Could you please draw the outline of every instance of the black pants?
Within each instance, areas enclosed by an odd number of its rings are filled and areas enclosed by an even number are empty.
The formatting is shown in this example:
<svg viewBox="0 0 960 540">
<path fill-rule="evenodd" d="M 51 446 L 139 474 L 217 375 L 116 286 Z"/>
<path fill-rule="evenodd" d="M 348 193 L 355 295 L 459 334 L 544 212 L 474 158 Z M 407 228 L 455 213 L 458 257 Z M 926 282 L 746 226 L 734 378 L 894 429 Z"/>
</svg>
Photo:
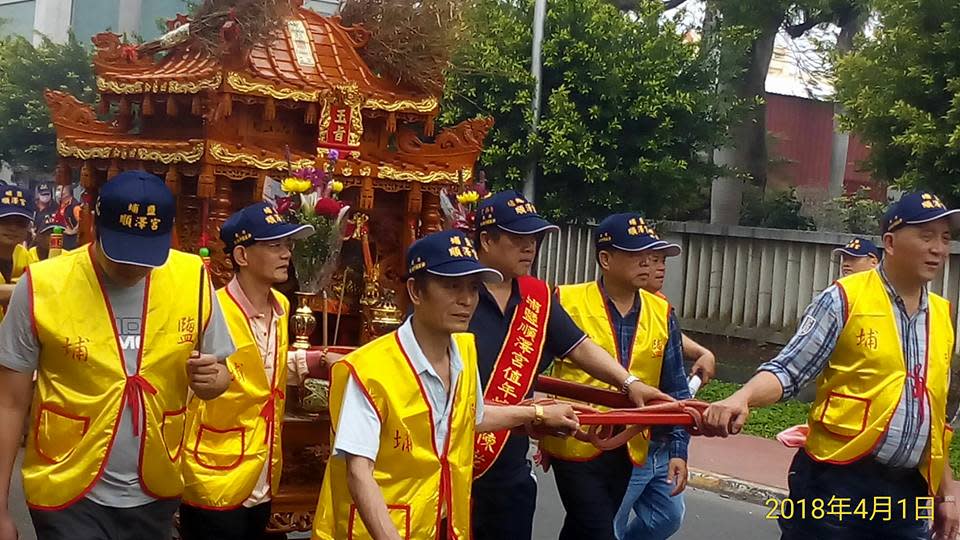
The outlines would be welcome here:
<svg viewBox="0 0 960 540">
<path fill-rule="evenodd" d="M 474 540 L 530 540 L 532 536 L 533 520 L 536 507 L 537 485 L 528 462 L 525 467 L 506 477 L 499 475 L 492 477 L 484 476 L 474 481 L 472 492 L 472 527 Z"/>
<path fill-rule="evenodd" d="M 206 510 L 184 504 L 180 505 L 180 532 L 184 540 L 259 540 L 263 537 L 271 512 L 271 504 L 267 502 L 250 508 L 242 507 L 231 510 Z"/>
<path fill-rule="evenodd" d="M 779 523 L 782 533 L 781 540 L 925 540 L 931 538 L 933 501 L 928 498 L 928 486 L 918 470 L 894 468 L 883 465 L 868 457 L 847 465 L 832 465 L 815 461 L 800 449 L 793 460 L 788 477 L 790 503 L 781 502 Z M 846 502 L 845 515 L 840 519 L 841 500 Z M 917 519 L 918 511 L 922 515 L 929 515 L 931 519 Z M 784 518 L 788 511 L 792 513 L 791 519 Z M 853 513 L 860 507 L 861 515 Z"/>
<path fill-rule="evenodd" d="M 584 462 L 577 462 L 552 459 L 551 463 L 560 497 L 566 512 L 563 526 L 558 540 L 615 540 L 613 524 L 616 514 L 622 503 L 632 472 L 632 465 L 625 447 L 615 450 L 602 453 L 597 459 Z"/>
<path fill-rule="evenodd" d="M 38 540 L 171 540 L 173 532 L 173 517 L 179 503 L 179 500 L 164 500 L 133 508 L 116 508 L 103 506 L 85 498 L 64 509 L 55 511 L 29 510 Z"/>
</svg>

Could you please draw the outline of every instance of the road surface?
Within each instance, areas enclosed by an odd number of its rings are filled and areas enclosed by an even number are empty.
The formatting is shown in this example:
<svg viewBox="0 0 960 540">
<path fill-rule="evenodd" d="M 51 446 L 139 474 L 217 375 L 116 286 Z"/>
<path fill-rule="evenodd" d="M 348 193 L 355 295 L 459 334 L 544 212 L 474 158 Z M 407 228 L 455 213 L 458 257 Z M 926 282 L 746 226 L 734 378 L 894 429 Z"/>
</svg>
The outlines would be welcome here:
<svg viewBox="0 0 960 540">
<path fill-rule="evenodd" d="M 724 498 L 709 492 L 689 489 L 687 493 L 687 509 L 683 527 L 673 540 L 697 540 L 715 538 L 723 538 L 743 540 L 776 540 L 780 536 L 775 522 L 764 520 L 767 508 Z M 552 474 L 539 474 L 540 486 L 534 540 L 556 540 L 561 527 L 564 511 L 558 496 Z M 23 499 L 19 475 L 20 461 L 18 457 L 11 489 L 11 511 L 20 532 L 20 540 L 36 540 Z"/>
</svg>

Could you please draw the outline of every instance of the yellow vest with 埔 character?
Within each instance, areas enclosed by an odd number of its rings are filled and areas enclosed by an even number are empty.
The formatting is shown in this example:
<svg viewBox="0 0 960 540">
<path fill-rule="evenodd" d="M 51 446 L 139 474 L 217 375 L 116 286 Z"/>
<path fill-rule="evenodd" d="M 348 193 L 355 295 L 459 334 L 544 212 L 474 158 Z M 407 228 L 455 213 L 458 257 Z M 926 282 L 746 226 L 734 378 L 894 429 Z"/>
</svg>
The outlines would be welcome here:
<svg viewBox="0 0 960 540">
<path fill-rule="evenodd" d="M 251 495 L 265 466 L 269 466 L 271 494 L 278 491 L 282 467 L 281 435 L 285 404 L 284 388 L 286 384 L 287 369 L 289 301 L 278 292 L 271 291 L 272 296 L 282 307 L 284 315 L 276 317 L 276 361 L 272 380 L 267 379 L 261 354 L 248 319 L 226 287 L 216 293 L 237 351 L 228 360 L 233 376 L 230 386 L 220 397 L 206 401 L 194 399 L 188 409 L 183 465 L 184 485 L 183 502 L 200 508 L 229 509 L 238 507 Z"/>
<path fill-rule="evenodd" d="M 473 334 L 454 334 L 463 365 L 454 393 L 445 449 L 436 449 L 433 429 L 433 412 L 421 383 L 395 331 L 365 345 L 334 365 L 331 378 L 330 412 L 334 435 L 340 415 L 345 385 L 350 375 L 359 384 L 381 420 L 380 443 L 373 474 L 383 496 L 391 521 L 403 540 L 435 540 L 445 511 L 447 528 L 445 538 L 467 540 L 471 539 L 470 508 L 477 395 L 476 350 Z M 348 489 L 345 459 L 335 456 L 328 460 L 314 521 L 313 538 L 327 540 L 369 540 L 371 536 L 364 524 Z"/>
<path fill-rule="evenodd" d="M 846 319 L 837 344 L 817 382 L 817 395 L 810 412 L 806 451 L 813 459 L 836 464 L 851 463 L 871 453 L 884 436 L 901 397 L 907 374 L 906 365 L 890 298 L 878 270 L 870 270 L 839 279 L 837 284 L 845 304 Z M 932 494 L 937 494 L 952 433 L 946 423 L 946 403 L 954 338 L 949 301 L 930 292 L 927 328 L 927 354 L 923 374 L 914 374 L 917 387 L 922 390 L 921 400 L 928 400 L 930 415 L 930 436 L 920 468 Z"/>
<path fill-rule="evenodd" d="M 52 510 L 64 508 L 81 499 L 99 480 L 124 407 L 130 407 L 134 435 L 139 437 L 139 480 L 145 492 L 156 498 L 176 498 L 182 493 L 180 458 L 188 389 L 186 363 L 197 342 L 198 334 L 209 321 L 212 290 L 208 283 L 201 325 L 198 321 L 198 291 L 182 295 L 184 284 L 197 285 L 201 276 L 202 263 L 199 257 L 171 250 L 166 264 L 151 271 L 144 285 L 144 300 L 137 373 L 128 376 L 114 316 L 103 289 L 103 277 L 92 262 L 94 245 L 51 259 L 31 265 L 29 271 L 35 332 L 40 348 L 37 383 L 32 406 L 33 420 L 24 455 L 23 480 L 27 503 L 35 509 Z"/>
<path fill-rule="evenodd" d="M 627 370 L 643 382 L 654 387 L 659 386 L 664 352 L 669 335 L 668 322 L 670 306 L 666 300 L 640 289 L 640 309 L 637 327 Z M 615 358 L 619 358 L 619 348 L 605 297 L 597 281 L 579 284 L 559 286 L 558 291 L 561 304 L 575 322 L 591 339 Z M 548 436 L 541 439 L 540 448 L 554 457 L 569 461 L 587 461 L 597 458 L 603 452 L 591 444 L 579 441 L 572 437 L 562 438 Z M 556 359 L 552 375 L 565 380 L 611 390 L 609 385 L 597 380 L 566 359 Z M 649 443 L 648 432 L 630 440 L 627 446 L 630 457 L 635 465 L 642 465 L 645 460 Z"/>
</svg>

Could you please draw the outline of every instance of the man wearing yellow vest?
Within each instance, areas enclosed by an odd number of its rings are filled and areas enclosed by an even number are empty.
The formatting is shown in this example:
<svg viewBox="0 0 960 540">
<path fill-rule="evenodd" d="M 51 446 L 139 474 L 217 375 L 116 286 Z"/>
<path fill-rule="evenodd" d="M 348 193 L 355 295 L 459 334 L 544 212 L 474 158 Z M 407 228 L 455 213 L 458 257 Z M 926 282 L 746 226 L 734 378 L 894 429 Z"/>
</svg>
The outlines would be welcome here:
<svg viewBox="0 0 960 540">
<path fill-rule="evenodd" d="M 503 283 L 489 283 L 481 287 L 479 302 L 470 324 L 470 331 L 478 337 L 478 362 L 485 400 L 499 403 L 514 404 L 532 396 L 536 375 L 548 369 L 555 358 L 569 358 L 588 374 L 620 390 L 639 406 L 647 399 L 672 399 L 628 372 L 613 356 L 587 337 L 566 312 L 545 282 L 529 275 L 544 234 L 558 229 L 539 215 L 534 205 L 516 191 L 503 191 L 481 201 L 476 211 L 479 260 L 505 276 Z M 474 536 L 480 540 L 531 539 L 538 487 L 528 458 L 529 438 L 523 433 L 502 432 L 478 434 L 475 452 L 475 480 L 473 488 Z"/>
<path fill-rule="evenodd" d="M 0 184 L 0 304 L 7 305 L 14 290 L 14 286 L 29 264 L 40 260 L 26 248 L 25 244 L 29 238 L 30 226 L 34 218 L 34 212 L 22 189 L 16 186 Z M 0 308 L 0 319 L 4 313 Z"/>
<path fill-rule="evenodd" d="M 237 350 L 228 360 L 235 378 L 224 395 L 209 401 L 192 400 L 188 408 L 183 462 L 184 490 L 180 512 L 180 530 L 185 540 L 214 540 L 222 538 L 260 540 L 269 519 L 272 496 L 279 484 L 282 465 L 281 430 L 285 401 L 284 389 L 288 382 L 288 363 L 297 360 L 288 351 L 289 301 L 271 286 L 287 281 L 293 240 L 313 234 L 313 226 L 287 223 L 271 204 L 260 202 L 247 207 L 229 217 L 221 227 L 220 236 L 233 263 L 235 277 L 226 287 L 216 292 Z"/>
<path fill-rule="evenodd" d="M 6 318 L 0 326 L 0 540 L 13 540 L 16 536 L 7 508 L 9 481 L 25 413 L 34 413 L 23 459 L 24 491 L 38 539 L 167 540 L 172 533 L 172 520 L 183 487 L 180 468 L 185 416 L 189 389 L 200 399 L 213 399 L 228 387 L 231 375 L 220 361 L 234 352 L 233 343 L 199 257 L 169 249 L 175 211 L 175 199 L 159 177 L 140 171 L 128 171 L 109 180 L 100 191 L 96 209 L 96 243 L 31 266 L 16 286 Z M 31 372 L 37 371 L 36 391 L 31 394 Z"/>
<path fill-rule="evenodd" d="M 483 281 L 500 281 L 502 275 L 478 262 L 471 240 L 457 230 L 428 235 L 409 248 L 407 289 L 415 311 L 399 329 L 368 344 L 333 365 L 330 403 L 334 434 L 334 456 L 329 460 L 315 518 L 313 538 L 328 540 L 469 540 L 471 536 L 470 490 L 473 479 L 474 432 L 503 430 L 530 424 L 569 433 L 579 425 L 570 405 L 485 406 L 479 381 L 474 335 L 466 333 Z"/>
<path fill-rule="evenodd" d="M 595 246 L 602 277 L 596 281 L 558 287 L 560 304 L 595 343 L 619 360 L 621 365 L 645 384 L 656 386 L 676 399 L 689 398 L 683 364 L 679 326 L 667 301 L 642 289 L 650 278 L 649 256 L 652 250 L 665 242 L 656 238 L 638 214 L 625 213 L 608 216 L 595 229 Z M 661 463 L 664 473 L 670 468 L 671 476 L 664 475 L 656 486 L 647 481 L 637 489 L 637 497 L 646 490 L 643 508 L 638 507 L 638 522 L 654 522 L 658 513 L 673 507 L 671 495 L 683 490 L 686 482 L 686 460 L 689 435 L 683 428 L 667 428 L 651 436 L 635 437 L 623 448 L 606 452 L 574 439 L 543 438 L 540 449 L 549 455 L 566 516 L 560 535 L 560 540 L 614 540 L 614 518 L 624 499 L 632 471 L 650 461 Z M 552 373 L 562 379 L 607 389 L 611 386 L 597 380 L 566 359 L 557 359 Z M 658 524 L 643 536 L 631 535 L 631 538 L 667 538 L 674 530 L 664 533 Z"/>
<path fill-rule="evenodd" d="M 696 377 L 700 379 L 693 388 L 697 388 L 708 383 L 716 374 L 716 359 L 714 353 L 685 334 L 682 334 L 683 350 L 684 359 L 693 363 L 689 372 L 691 377 Z M 643 288 L 647 291 L 657 295 L 664 299 L 668 299 L 662 292 L 664 286 L 666 270 L 666 258 L 678 256 L 682 253 L 680 245 L 663 241 L 652 249 L 649 260 L 651 276 L 647 283 Z M 653 235 L 659 239 L 654 231 Z"/>
<path fill-rule="evenodd" d="M 816 379 L 817 393 L 808 418 L 809 431 L 803 448 L 794 458 L 789 475 L 791 508 L 806 510 L 780 520 L 784 539 L 815 538 L 835 540 L 862 538 L 930 539 L 930 516 L 937 539 L 954 539 L 958 531 L 957 487 L 947 460 L 952 432 L 947 422 L 946 405 L 954 341 L 949 302 L 927 289 L 950 252 L 951 228 L 960 225 L 958 210 L 947 210 L 937 197 L 928 193 L 908 193 L 889 208 L 882 220 L 884 256 L 878 268 L 846 276 L 820 294 L 807 310 L 795 335 L 777 357 L 760 366 L 758 373 L 736 394 L 711 406 L 705 413 L 706 427 L 721 436 L 739 432 L 749 414 L 749 407 L 765 406 L 796 394 L 802 386 Z M 841 518 L 835 509 L 841 499 L 848 513 Z"/>
</svg>

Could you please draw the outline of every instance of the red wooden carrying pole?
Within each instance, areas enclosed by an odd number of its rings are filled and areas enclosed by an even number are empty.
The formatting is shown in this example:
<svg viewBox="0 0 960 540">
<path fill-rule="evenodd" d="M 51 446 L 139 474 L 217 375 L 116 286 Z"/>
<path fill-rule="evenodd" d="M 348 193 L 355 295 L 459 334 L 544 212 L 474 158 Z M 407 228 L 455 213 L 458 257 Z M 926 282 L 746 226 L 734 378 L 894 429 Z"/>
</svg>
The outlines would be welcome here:
<svg viewBox="0 0 960 540">
<path fill-rule="evenodd" d="M 632 408 L 636 405 L 624 394 L 617 392 L 576 383 L 548 376 L 539 376 L 535 386 L 536 391 L 548 394 L 612 408 Z"/>
</svg>

